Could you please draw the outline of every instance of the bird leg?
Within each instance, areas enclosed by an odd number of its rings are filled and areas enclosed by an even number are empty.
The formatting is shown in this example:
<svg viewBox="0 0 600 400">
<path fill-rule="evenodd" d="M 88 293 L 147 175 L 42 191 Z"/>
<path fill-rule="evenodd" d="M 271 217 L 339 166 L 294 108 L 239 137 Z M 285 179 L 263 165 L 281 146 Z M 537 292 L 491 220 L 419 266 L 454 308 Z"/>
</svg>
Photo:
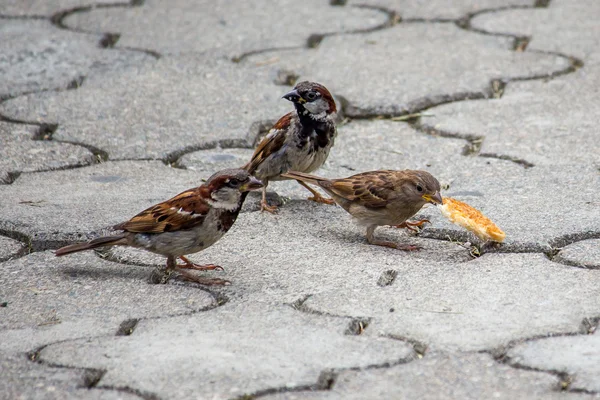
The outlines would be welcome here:
<svg viewBox="0 0 600 400">
<path fill-rule="evenodd" d="M 267 186 L 266 184 L 263 186 L 262 193 L 261 208 L 261 212 L 266 211 L 270 213 L 276 213 L 278 208 L 276 207 L 278 206 L 270 206 L 267 201 L 266 197 L 267 193 Z"/>
<path fill-rule="evenodd" d="M 176 272 L 181 275 L 184 279 L 204 285 L 228 285 L 232 282 L 223 279 L 215 278 L 204 278 L 196 275 L 186 270 L 191 267 L 185 266 L 178 266 L 176 260 L 176 256 L 168 256 L 166 270 L 154 271 L 150 278 L 150 283 L 160 283 L 164 284 L 167 283 L 173 273 Z M 184 261 L 187 260 L 184 256 Z M 196 269 L 195 267 L 190 269 Z M 215 269 L 214 267 L 209 269 Z"/>
<path fill-rule="evenodd" d="M 178 270 L 179 269 L 190 269 L 202 271 L 211 270 L 217 270 L 224 271 L 224 270 L 221 266 L 212 264 L 201 265 L 191 262 L 188 258 L 184 256 L 180 256 L 179 259 L 181 259 L 186 264 L 181 265 L 177 265 Z"/>
<path fill-rule="evenodd" d="M 367 240 L 370 244 L 375 245 L 387 247 L 399 250 L 408 251 L 416 251 L 421 249 L 421 247 L 414 245 L 404 245 L 389 241 L 375 239 L 374 235 L 374 231 L 377 226 L 368 226 L 366 234 Z"/>
<path fill-rule="evenodd" d="M 297 180 L 297 182 L 308 190 L 314 195 L 312 196 L 307 198 L 307 200 L 325 204 L 332 205 L 336 204 L 334 200 L 329 198 L 324 197 L 305 183 L 299 180 Z"/>
<path fill-rule="evenodd" d="M 430 223 L 430 221 L 426 219 L 422 219 L 424 220 L 414 221 L 415 222 L 410 221 L 406 221 L 400 224 L 396 225 L 392 225 L 392 227 L 399 228 L 405 228 L 411 231 L 415 232 L 419 232 L 419 228 L 420 228 L 426 223 Z"/>
</svg>

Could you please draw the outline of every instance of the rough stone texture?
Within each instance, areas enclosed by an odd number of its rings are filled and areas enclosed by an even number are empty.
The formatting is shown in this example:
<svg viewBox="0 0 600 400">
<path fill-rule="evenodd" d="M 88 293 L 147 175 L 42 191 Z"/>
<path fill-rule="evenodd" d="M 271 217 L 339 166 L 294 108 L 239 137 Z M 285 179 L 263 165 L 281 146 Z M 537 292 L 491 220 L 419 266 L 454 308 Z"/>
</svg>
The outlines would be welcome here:
<svg viewBox="0 0 600 400">
<path fill-rule="evenodd" d="M 0 73 L 3 78 L 0 82 L 0 98 L 17 95 L 21 93 L 47 89 L 64 88 L 72 81 L 95 71 L 107 69 L 119 69 L 131 64 L 153 61 L 153 57 L 137 52 L 118 50 L 108 50 L 99 48 L 98 44 L 102 36 L 98 34 L 76 34 L 58 29 L 45 20 L 18 20 L 2 19 L 0 25 L 0 55 Z"/>
<path fill-rule="evenodd" d="M 387 15 L 380 11 L 363 8 L 331 7 L 326 0 L 306 0 L 301 4 L 292 0 L 281 0 L 276 3 L 266 0 L 259 0 L 249 3 L 215 2 L 208 0 L 191 2 L 180 0 L 165 2 L 158 0 L 146 0 L 143 6 L 126 9 L 98 9 L 91 12 L 75 14 L 64 20 L 69 27 L 102 32 L 118 32 L 123 34 L 118 46 L 152 49 L 161 53 L 212 52 L 234 56 L 253 51 L 276 48 L 305 46 L 309 37 L 314 34 L 329 34 L 375 28 L 387 22 Z"/>
<path fill-rule="evenodd" d="M 42 361 L 66 365 L 107 369 L 107 374 L 100 380 L 101 385 L 124 386 L 148 390 L 163 398 L 189 398 L 201 393 L 205 398 L 224 399 L 267 388 L 314 384 L 322 371 L 332 368 L 367 367 L 373 365 L 410 361 L 413 356 L 412 346 L 395 340 L 383 338 L 373 339 L 344 334 L 348 320 L 301 314 L 286 305 L 268 309 L 250 304 L 241 304 L 237 306 L 223 306 L 218 313 L 210 312 L 195 315 L 191 318 L 171 318 L 158 321 L 143 321 L 132 336 L 73 341 L 49 346 L 40 353 Z M 177 374 L 162 378 L 163 367 L 177 369 Z M 159 359 L 160 363 L 147 362 Z"/>
<path fill-rule="evenodd" d="M 568 245 L 561 249 L 559 253 L 552 259 L 554 261 L 570 265 L 588 268 L 600 268 L 600 239 L 590 239 L 581 241 Z"/>
<path fill-rule="evenodd" d="M 1 309 L 0 329 L 22 329 L 36 327 L 43 330 L 45 326 L 91 319 L 95 321 L 99 329 L 105 325 L 116 331 L 122 321 L 134 318 L 146 318 L 191 313 L 215 304 L 215 299 L 207 292 L 191 287 L 175 285 L 151 285 L 146 282 L 152 270 L 148 268 L 118 264 L 105 261 L 90 252 L 71 255 L 56 259 L 53 252 L 48 251 L 33 254 L 1 264 L 2 271 L 1 284 L 1 298 L 9 304 Z"/>
<path fill-rule="evenodd" d="M 451 2 L 444 0 L 370 0 L 368 4 L 387 8 L 400 14 L 403 20 L 418 19 L 430 20 L 441 19 L 458 19 L 471 13 L 475 13 L 483 10 L 501 8 L 515 6 L 532 6 L 536 2 L 532 0 L 480 0 L 475 2 L 468 0 L 454 0 Z M 350 0 L 348 4 L 365 4 L 365 0 Z"/>
<path fill-rule="evenodd" d="M 515 339 L 547 334 L 577 331 L 582 319 L 596 313 L 600 300 L 597 295 L 597 282 L 600 272 L 591 270 L 576 269 L 553 263 L 541 254 L 487 254 L 469 263 L 437 265 L 427 260 L 416 269 L 397 262 L 394 266 L 398 273 L 395 283 L 383 289 L 358 274 L 348 274 L 344 287 L 318 294 L 308 299 L 305 304 L 310 309 L 331 314 L 373 318 L 368 331 L 378 335 L 389 334 L 412 338 L 445 350 L 473 351 L 502 346 Z"/>
<path fill-rule="evenodd" d="M 414 111 L 442 102 L 471 95 L 488 93 L 491 79 L 543 76 L 566 68 L 570 65 L 566 59 L 552 55 L 533 53 L 521 53 L 510 51 L 511 40 L 503 38 L 472 34 L 450 24 L 401 24 L 388 29 L 361 35 L 327 37 L 316 50 L 300 50 L 256 55 L 247 59 L 248 64 L 271 62 L 271 68 L 295 71 L 303 79 L 315 79 L 325 84 L 331 90 L 351 102 L 346 114 L 353 116 L 359 115 L 395 114 Z M 369 82 L 366 90 L 364 82 Z M 478 68 L 472 68 L 475 62 Z"/>
<path fill-rule="evenodd" d="M 425 122 L 429 126 L 447 132 L 484 136 L 480 153 L 512 157 L 536 165 L 549 165 L 583 163 L 600 165 L 600 147 L 595 116 L 600 116 L 600 94 L 596 89 L 600 83 L 600 67 L 584 71 L 580 70 L 573 74 L 547 82 L 527 82 L 511 83 L 506 89 L 502 98 L 485 101 L 469 101 L 439 106 L 429 110 L 435 116 Z"/>
<path fill-rule="evenodd" d="M 585 63 L 589 62 L 600 63 L 600 55 L 597 50 L 600 43 L 600 28 L 597 23 L 597 17 L 600 12 L 600 3 L 594 0 L 581 0 L 574 2 L 567 0 L 552 0 L 548 8 L 537 8 L 529 10 L 513 10 L 479 15 L 471 21 L 472 27 L 492 32 L 499 32 L 530 36 L 531 40 L 527 49 L 551 52 L 557 52 L 583 59 Z M 560 26 L 560 34 L 556 34 L 556 28 Z"/>
<path fill-rule="evenodd" d="M 3 0 L 0 6 L 0 15 L 4 16 L 23 17 L 40 16 L 49 17 L 58 12 L 79 7 L 85 7 L 94 5 L 115 3 L 118 1 L 112 0 L 54 0 L 50 1 L 44 0 Z"/>
<path fill-rule="evenodd" d="M 600 382 L 598 378 L 600 374 L 600 366 L 598 362 L 600 358 L 600 334 L 596 333 L 591 335 L 565 336 L 528 341 L 516 346 L 507 353 L 511 363 L 542 370 L 566 372 L 572 377 L 571 388 L 593 392 L 600 393 Z"/>
<path fill-rule="evenodd" d="M 45 366 L 29 361 L 24 355 L 8 355 L 0 354 L 0 371 L 2 375 L 0 382 L 0 392 L 3 399 L 26 399 L 35 400 L 39 399 L 48 400 L 54 399 L 58 400 L 69 399 L 115 400 L 120 399 L 128 400 L 140 398 L 136 395 L 120 391 L 105 389 L 86 389 L 85 371 Z"/>
<path fill-rule="evenodd" d="M 0 122 L 0 183 L 12 183 L 16 174 L 23 172 L 30 172 L 59 169 L 81 166 L 92 163 L 96 158 L 90 151 L 83 147 L 71 144 L 33 139 L 39 129 L 37 127 Z"/>
<path fill-rule="evenodd" d="M 275 84 L 263 68 L 253 66 L 243 67 L 221 59 L 216 60 L 195 56 L 161 59 L 155 64 L 131 69 L 108 79 L 104 76 L 91 77 L 80 90 L 24 96 L 0 105 L 0 112 L 13 118 L 39 120 L 60 125 L 52 137 L 56 139 L 92 145 L 107 152 L 110 159 L 150 159 L 165 158 L 170 152 L 213 146 L 217 143 L 245 142 L 249 137 L 253 138 L 259 132 L 256 123 L 267 120 L 275 121 L 294 107 L 280 97 L 290 89 Z"/>
<path fill-rule="evenodd" d="M 386 369 L 376 369 L 365 371 L 344 371 L 338 376 L 332 389 L 328 391 L 287 393 L 265 396 L 260 398 L 267 400 L 336 399 L 420 399 L 427 400 L 460 399 L 586 399 L 590 396 L 572 394 L 566 395 L 556 390 L 558 383 L 556 377 L 545 373 L 515 369 L 496 363 L 488 354 L 452 354 L 434 353 L 420 360 L 404 365 L 399 365 Z"/>
<path fill-rule="evenodd" d="M 210 175 L 171 168 L 158 161 L 122 162 L 108 162 L 74 170 L 49 172 L 22 176 L 13 184 L 3 188 L 2 208 L 0 210 L 0 228 L 11 230 L 17 227 L 19 232 L 32 236 L 33 240 L 41 242 L 49 241 L 48 247 L 54 248 L 51 243 L 64 241 L 81 240 L 98 234 L 102 230 L 129 219 L 149 206 L 168 199 L 187 189 L 199 186 Z M 82 218 L 73 218 L 74 215 L 85 216 Z"/>
<path fill-rule="evenodd" d="M 241 213 L 232 230 L 213 246 L 189 258 L 199 263 L 214 263 L 223 266 L 226 272 L 217 276 L 233 281 L 232 285 L 224 289 L 223 293 L 233 299 L 247 301 L 252 300 L 268 304 L 292 303 L 310 294 L 335 292 L 351 288 L 355 279 L 378 288 L 376 283 L 384 272 L 390 270 L 412 270 L 425 280 L 429 269 L 422 270 L 427 264 L 433 270 L 451 268 L 471 260 L 467 250 L 455 244 L 443 241 L 410 237 L 405 232 L 390 228 L 382 228 L 376 232 L 378 236 L 391 240 L 423 246 L 420 252 L 405 252 L 369 245 L 364 236 L 364 229 L 353 224 L 349 216 L 339 207 L 315 205 L 305 201 L 292 201 L 283 207 L 278 215 L 272 216 L 257 212 Z M 160 265 L 160 259 L 148 253 L 126 249 L 119 250 L 117 254 L 123 262 L 139 264 Z M 397 279 L 401 281 L 405 278 L 400 274 Z M 558 264 L 551 264 L 564 268 Z"/>
<path fill-rule="evenodd" d="M 17 256 L 25 251 L 25 247 L 24 244 L 18 241 L 4 236 L 0 236 L 0 261 L 4 261 Z M 0 299 L 0 303 L 4 300 Z"/>
<path fill-rule="evenodd" d="M 8 184 L 0 185 L 0 315 L 0 398 L 194 398 L 246 400 L 251 397 L 396 399 L 481 398 L 599 398 L 598 335 L 580 335 L 597 329 L 599 304 L 600 172 L 596 128 L 600 61 L 597 1 L 553 0 L 549 2 L 528 0 L 435 1 L 378 0 L 361 9 L 357 1 L 321 0 L 265 3 L 126 1 L 77 11 L 90 0 L 0 1 L 0 177 Z M 474 237 L 443 219 L 434 207 L 424 208 L 417 217 L 432 220 L 418 236 L 388 226 L 377 229 L 377 237 L 424 247 L 415 253 L 368 245 L 362 229 L 341 208 L 306 202 L 308 192 L 295 182 L 272 182 L 268 198 L 282 208 L 277 215 L 257 212 L 260 193 L 251 193 L 233 229 L 213 246 L 191 257 L 196 263 L 216 263 L 226 270 L 200 273 L 230 280 L 233 285 L 208 289 L 174 278 L 169 285 L 148 285 L 145 280 L 164 258 L 125 247 L 58 258 L 44 250 L 107 233 L 107 227 L 127 219 L 147 207 L 201 183 L 217 169 L 244 165 L 258 134 L 293 107 L 280 97 L 300 78 L 323 82 L 339 100 L 343 116 L 363 118 L 340 121 L 338 140 L 319 175 L 338 177 L 381 168 L 428 170 L 442 182 L 442 195 L 456 197 L 480 209 L 508 234 L 502 247 L 481 247 L 482 257 L 472 259 Z M 427 109 L 408 123 L 375 118 L 382 113 L 394 115 Z M 463 29 L 439 19 L 464 19 L 486 8 Z M 46 141 L 37 141 L 44 123 L 57 125 Z M 531 35 L 531 40 L 514 51 L 514 36 Z M 231 58 L 255 50 L 261 54 L 251 54 L 235 63 Z M 68 29 L 50 23 L 63 16 Z"/>
<path fill-rule="evenodd" d="M 480 210 L 506 232 L 507 238 L 502 251 L 550 251 L 552 247 L 564 245 L 564 238 L 571 235 L 583 239 L 599 234 L 600 218 L 597 201 L 600 184 L 600 173 L 593 167 L 580 164 L 566 165 L 547 165 L 528 169 L 509 161 L 474 156 L 466 157 L 460 154 L 467 142 L 461 139 L 432 136 L 416 131 L 405 123 L 386 121 L 354 121 L 339 128 L 339 135 L 326 164 L 316 173 L 326 177 L 344 177 L 363 171 L 379 169 L 424 169 L 436 176 L 445 189 L 442 194 L 464 201 Z M 423 234 L 440 239 L 447 239 L 448 234 L 454 239 L 478 241 L 474 236 L 467 236 L 466 231 L 448 222 L 432 207 L 422 213 L 432 221 Z M 294 182 L 273 182 L 268 187 L 279 194 L 296 200 L 306 198 L 309 193 Z M 199 151 L 182 160 L 183 166 L 201 171 L 208 171 L 211 167 L 210 158 L 215 156 L 212 150 L 208 152 Z M 237 166 L 250 151 L 236 151 L 220 157 L 235 154 L 229 161 L 218 164 L 218 168 Z"/>
</svg>

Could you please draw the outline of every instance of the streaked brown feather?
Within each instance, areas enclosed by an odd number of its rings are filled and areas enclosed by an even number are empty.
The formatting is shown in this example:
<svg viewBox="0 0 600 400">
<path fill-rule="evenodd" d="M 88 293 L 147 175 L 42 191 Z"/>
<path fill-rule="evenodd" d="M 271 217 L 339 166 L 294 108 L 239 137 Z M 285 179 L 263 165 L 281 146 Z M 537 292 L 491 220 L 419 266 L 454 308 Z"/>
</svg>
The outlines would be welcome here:
<svg viewBox="0 0 600 400">
<path fill-rule="evenodd" d="M 293 115 L 292 111 L 279 119 L 270 130 L 268 135 L 264 137 L 258 145 L 253 154 L 251 159 L 243 168 L 251 174 L 255 173 L 260 164 L 270 155 L 280 150 L 284 144 L 286 139 L 286 130 L 290 127 Z"/>
<path fill-rule="evenodd" d="M 398 171 L 373 171 L 359 174 L 346 178 L 333 180 L 321 185 L 330 190 L 337 195 L 351 201 L 358 201 L 366 207 L 373 208 L 385 207 L 390 199 L 396 196 L 395 190 L 396 186 L 393 179 L 393 175 Z"/>
<path fill-rule="evenodd" d="M 205 186 L 185 191 L 170 199 L 149 208 L 139 213 L 128 221 L 115 226 L 114 229 L 138 233 L 158 233 L 174 231 L 182 229 L 189 229 L 201 224 L 209 211 L 211 206 L 202 199 L 208 196 L 208 190 Z"/>
</svg>

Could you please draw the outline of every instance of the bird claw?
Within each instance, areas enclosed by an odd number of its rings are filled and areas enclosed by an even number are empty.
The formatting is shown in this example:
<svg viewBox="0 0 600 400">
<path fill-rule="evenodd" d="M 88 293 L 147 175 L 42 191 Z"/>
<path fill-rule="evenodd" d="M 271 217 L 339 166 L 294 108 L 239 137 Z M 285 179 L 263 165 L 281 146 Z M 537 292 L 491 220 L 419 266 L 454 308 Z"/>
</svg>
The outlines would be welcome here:
<svg viewBox="0 0 600 400">
<path fill-rule="evenodd" d="M 406 221 L 400 224 L 396 225 L 392 225 L 392 227 L 399 228 L 405 228 L 409 230 L 410 231 L 417 233 L 422 229 L 422 225 L 426 223 L 430 223 L 430 221 L 426 219 L 422 219 L 424 220 L 415 221 L 415 222 L 410 221 Z"/>
<path fill-rule="evenodd" d="M 334 205 L 336 204 L 334 200 L 329 198 L 325 198 L 321 196 L 310 196 L 312 197 L 308 197 L 307 200 L 312 201 L 319 203 L 330 205 Z"/>
<path fill-rule="evenodd" d="M 184 257 L 179 257 L 186 263 L 182 265 L 177 265 L 176 268 L 183 269 L 189 269 L 201 271 L 215 270 L 218 271 L 224 271 L 224 270 L 221 266 L 213 264 L 208 264 L 204 265 L 196 264 Z"/>
<path fill-rule="evenodd" d="M 278 211 L 278 207 L 276 206 L 271 206 L 265 201 L 261 201 L 261 212 L 267 211 L 268 212 L 274 214 Z"/>
</svg>

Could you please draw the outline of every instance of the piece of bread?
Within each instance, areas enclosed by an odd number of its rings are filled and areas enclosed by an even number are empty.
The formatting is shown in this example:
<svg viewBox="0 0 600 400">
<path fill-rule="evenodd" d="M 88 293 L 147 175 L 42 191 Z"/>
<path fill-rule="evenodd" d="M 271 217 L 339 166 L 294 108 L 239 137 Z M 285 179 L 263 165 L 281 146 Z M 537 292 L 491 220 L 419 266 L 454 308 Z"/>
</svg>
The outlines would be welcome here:
<svg viewBox="0 0 600 400">
<path fill-rule="evenodd" d="M 440 210 L 445 217 L 453 223 L 463 227 L 472 232 L 483 241 L 492 240 L 492 241 L 501 242 L 505 239 L 505 233 L 479 211 L 465 203 L 449 197 L 444 197 L 442 206 L 438 206 Z"/>
</svg>

